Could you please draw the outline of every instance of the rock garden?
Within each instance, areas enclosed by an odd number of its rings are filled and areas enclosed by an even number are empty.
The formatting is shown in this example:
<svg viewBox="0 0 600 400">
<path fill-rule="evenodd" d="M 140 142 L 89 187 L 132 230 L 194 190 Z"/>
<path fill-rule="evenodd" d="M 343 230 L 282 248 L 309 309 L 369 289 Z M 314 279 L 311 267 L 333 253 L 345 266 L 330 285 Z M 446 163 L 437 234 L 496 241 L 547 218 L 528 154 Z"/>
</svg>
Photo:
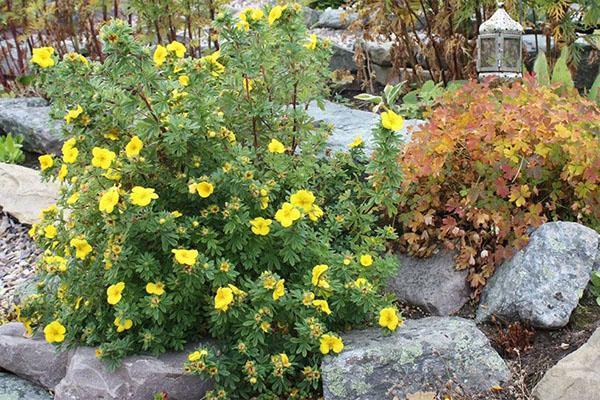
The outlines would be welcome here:
<svg viewBox="0 0 600 400">
<path fill-rule="evenodd" d="M 321 1 L 304 4 L 268 1 L 127 1 L 111 4 L 5 3 L 0 22 L 0 317 L 0 400 L 201 400 L 229 399 L 384 400 L 598 400 L 600 391 L 600 89 L 597 4 L 584 2 L 560 5 L 445 2 Z"/>
</svg>

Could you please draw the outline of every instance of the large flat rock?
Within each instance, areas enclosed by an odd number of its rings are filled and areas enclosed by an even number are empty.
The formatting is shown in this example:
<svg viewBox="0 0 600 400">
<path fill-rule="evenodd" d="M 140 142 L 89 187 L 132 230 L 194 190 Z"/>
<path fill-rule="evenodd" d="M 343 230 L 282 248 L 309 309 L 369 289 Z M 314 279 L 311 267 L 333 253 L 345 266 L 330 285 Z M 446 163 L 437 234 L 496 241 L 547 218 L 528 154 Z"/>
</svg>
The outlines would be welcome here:
<svg viewBox="0 0 600 400">
<path fill-rule="evenodd" d="M 417 258 L 402 254 L 398 255 L 400 265 L 398 271 L 390 280 L 388 284 L 389 290 L 394 293 L 399 300 L 419 307 L 433 315 L 447 316 L 458 312 L 469 299 L 470 291 L 466 279 L 468 274 L 467 270 L 459 271 L 455 270 L 454 253 L 445 249 L 427 258 Z"/>
<path fill-rule="evenodd" d="M 477 321 L 487 321 L 494 315 L 508 321 L 522 321 L 540 328 L 561 328 L 569 322 L 570 317 L 590 279 L 599 248 L 600 235 L 592 229 L 576 223 L 568 222 L 552 222 L 544 224 L 534 231 L 527 246 L 514 255 L 511 259 L 500 266 L 485 287 L 477 313 Z"/>
<path fill-rule="evenodd" d="M 588 341 L 588 342 L 574 352 L 568 355 L 562 359 L 546 373 L 538 384 L 534 387 L 533 394 L 537 400 L 597 400 L 600 396 L 600 328 L 598 328 Z"/>
<path fill-rule="evenodd" d="M 4 212 L 8 213 L 24 224 L 32 224 L 38 222 L 40 211 L 55 203 L 58 197 L 59 185 L 54 182 L 43 182 L 39 171 L 17 165 L 11 164 L 0 163 L 0 205 Z"/>
<path fill-rule="evenodd" d="M 121 366 L 113 372 L 109 372 L 103 362 L 98 359 L 93 348 L 81 347 L 76 350 L 70 360 L 65 377 L 55 389 L 55 400 L 77 400 L 92 399 L 115 400 L 145 400 L 152 399 L 154 394 L 163 391 L 169 394 L 169 399 L 178 400 L 201 400 L 212 385 L 201 377 L 184 374 L 183 365 L 188 352 L 166 353 L 157 357 L 140 355 L 127 357 L 123 361 Z"/>
<path fill-rule="evenodd" d="M 49 392 L 42 388 L 31 383 L 31 382 L 10 374 L 0 372 L 0 400 L 52 400 L 52 397 Z"/>
<path fill-rule="evenodd" d="M 380 116 L 374 113 L 350 108 L 340 104 L 326 101 L 324 110 L 321 110 L 314 102 L 309 105 L 307 112 L 316 121 L 322 123 L 331 124 L 333 128 L 332 134 L 329 138 L 327 144 L 333 150 L 343 151 L 348 150 L 349 143 L 352 143 L 356 136 L 361 136 L 365 144 L 365 149 L 367 153 L 371 153 L 374 149 L 375 145 L 372 132 L 379 122 Z M 404 141 L 408 141 L 413 130 L 424 123 L 424 120 L 406 120 L 403 129 L 397 133 Z"/>
<path fill-rule="evenodd" d="M 61 380 L 65 375 L 69 356 L 69 352 L 57 352 L 55 346 L 48 343 L 41 337 L 29 338 L 24 337 L 25 330 L 22 324 L 14 322 L 0 326 L 0 368 L 4 369 L 12 373 L 42 386 L 48 389 L 53 389 Z"/>
<path fill-rule="evenodd" d="M 23 146 L 25 150 L 37 153 L 52 153 L 59 154 L 63 140 L 61 132 L 62 121 L 58 121 L 51 118 L 49 114 L 50 108 L 44 99 L 38 98 L 0 98 L 0 130 L 1 132 L 24 136 Z"/>
<path fill-rule="evenodd" d="M 501 385 L 509 379 L 510 373 L 504 362 L 492 348 L 488 340 L 482 332 L 478 330 L 473 321 L 454 317 L 431 317 L 418 320 L 409 320 L 390 335 L 385 335 L 378 329 L 351 332 L 342 336 L 346 347 L 339 355 L 326 357 L 322 365 L 323 388 L 325 400 L 386 400 L 405 399 L 407 395 L 421 391 L 443 389 L 450 379 L 467 394 L 486 392 L 496 385 Z"/>
</svg>

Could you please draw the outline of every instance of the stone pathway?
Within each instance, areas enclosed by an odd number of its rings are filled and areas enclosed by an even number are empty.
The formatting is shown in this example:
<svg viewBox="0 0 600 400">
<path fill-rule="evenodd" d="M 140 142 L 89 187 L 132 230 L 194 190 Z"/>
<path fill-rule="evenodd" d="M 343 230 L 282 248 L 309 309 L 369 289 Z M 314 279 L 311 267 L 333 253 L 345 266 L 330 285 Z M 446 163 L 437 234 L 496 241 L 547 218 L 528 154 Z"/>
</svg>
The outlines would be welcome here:
<svg viewBox="0 0 600 400">
<path fill-rule="evenodd" d="M 51 400 L 52 397 L 48 391 L 40 387 L 33 384 L 28 381 L 10 374 L 0 372 L 0 400 Z"/>
</svg>

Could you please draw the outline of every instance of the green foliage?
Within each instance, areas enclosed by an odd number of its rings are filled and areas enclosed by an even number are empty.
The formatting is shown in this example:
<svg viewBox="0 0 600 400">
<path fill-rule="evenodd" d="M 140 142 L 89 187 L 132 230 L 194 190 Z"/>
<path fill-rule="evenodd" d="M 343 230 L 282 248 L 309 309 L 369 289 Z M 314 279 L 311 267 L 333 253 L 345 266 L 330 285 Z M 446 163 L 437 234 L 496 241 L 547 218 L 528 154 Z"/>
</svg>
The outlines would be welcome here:
<svg viewBox="0 0 600 400">
<path fill-rule="evenodd" d="M 9 132 L 5 137 L 0 136 L 0 162 L 16 164 L 23 162 L 25 158 L 24 154 L 22 150 L 22 145 L 23 137 L 19 136 L 13 137 Z"/>
<path fill-rule="evenodd" d="M 127 354 L 144 351 L 160 353 L 204 336 L 216 338 L 213 348 L 200 348 L 190 354 L 186 370 L 209 377 L 216 385 L 206 398 L 312 398 L 319 394 L 321 353 L 338 353 L 343 345 L 336 332 L 378 322 L 393 331 L 401 321 L 388 296 L 378 294 L 395 267 L 394 258 L 383 256 L 386 242 L 396 237 L 391 227 L 377 227 L 376 208 L 367 201 L 377 189 L 364 182 L 366 157 L 358 140 L 349 152 L 324 157 L 327 132 L 316 128 L 304 110 L 309 101 L 323 101 L 330 45 L 307 35 L 299 5 L 245 11 L 238 20 L 227 14 L 218 17 L 216 29 L 224 40 L 220 51 L 199 59 L 186 58 L 180 43 L 148 49 L 134 41 L 131 28 L 118 20 L 103 27 L 101 32 L 106 58 L 103 63 L 67 59 L 42 70 L 40 82 L 53 101 L 56 115 L 65 116 L 67 140 L 60 160 L 48 155 L 39 157 L 45 177 L 63 180 L 58 206 L 45 210 L 43 221 L 30 231 L 46 251 L 39 267 L 41 283 L 38 296 L 31 297 L 19 316 L 24 323 L 43 328 L 48 342 L 96 346 L 98 356 L 114 367 Z"/>
<path fill-rule="evenodd" d="M 324 10 L 330 7 L 334 9 L 342 7 L 343 5 L 347 3 L 347 1 L 345 0 L 311 0 L 308 5 L 312 8 L 320 10 Z"/>
<path fill-rule="evenodd" d="M 596 302 L 600 307 L 600 272 L 596 271 L 592 271 L 590 284 L 589 289 L 592 294 L 592 295 L 596 297 Z"/>
<path fill-rule="evenodd" d="M 548 63 L 544 52 L 540 51 L 537 56 L 533 67 L 533 71 L 539 84 L 547 86 L 551 85 L 550 84 L 550 75 L 548 67 Z"/>
<path fill-rule="evenodd" d="M 561 52 L 561 54 L 553 68 L 551 79 L 552 84 L 560 85 L 561 88 L 568 90 L 574 88 L 574 84 L 571 73 L 568 67 L 569 52 L 567 47 L 564 47 Z"/>
<path fill-rule="evenodd" d="M 600 73 L 599 73 L 590 89 L 589 95 L 590 99 L 591 99 L 600 105 Z"/>
<path fill-rule="evenodd" d="M 550 87 L 538 85 L 532 77 L 508 86 L 492 87 L 471 82 L 449 96 L 445 96 L 435 111 L 428 114 L 429 121 L 415 132 L 406 147 L 400 163 L 404 176 L 404 186 L 399 207 L 398 222 L 402 230 L 400 244 L 403 250 L 419 256 L 428 256 L 441 244 L 457 250 L 457 267 L 469 270 L 469 281 L 477 293 L 493 273 L 494 267 L 528 242 L 528 229 L 550 220 L 576 221 L 600 230 L 600 139 L 597 134 L 600 109 L 592 102 L 573 90 L 559 95 Z"/>
<path fill-rule="evenodd" d="M 444 86 L 442 82 L 436 84 L 432 80 L 428 80 L 420 87 L 405 94 L 402 98 L 402 102 L 399 107 L 399 111 L 404 117 L 414 119 L 414 118 L 421 119 L 423 118 L 423 113 L 435 105 L 441 96 L 447 92 L 452 92 L 458 89 L 465 81 L 451 81 L 446 88 Z"/>
</svg>

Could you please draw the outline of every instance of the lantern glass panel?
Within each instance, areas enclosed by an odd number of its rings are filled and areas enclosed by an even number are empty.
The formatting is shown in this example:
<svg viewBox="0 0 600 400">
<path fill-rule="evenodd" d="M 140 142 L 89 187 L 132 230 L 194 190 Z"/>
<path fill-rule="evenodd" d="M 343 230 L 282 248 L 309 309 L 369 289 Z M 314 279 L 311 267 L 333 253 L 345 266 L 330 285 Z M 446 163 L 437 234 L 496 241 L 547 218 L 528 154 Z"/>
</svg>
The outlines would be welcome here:
<svg viewBox="0 0 600 400">
<path fill-rule="evenodd" d="M 502 66 L 509 68 L 517 68 L 519 67 L 521 51 L 520 43 L 520 39 L 516 38 L 504 38 L 503 47 Z"/>
<path fill-rule="evenodd" d="M 495 37 L 488 37 L 486 38 L 481 38 L 480 41 L 481 48 L 480 51 L 480 68 L 496 68 L 496 41 Z"/>
</svg>

